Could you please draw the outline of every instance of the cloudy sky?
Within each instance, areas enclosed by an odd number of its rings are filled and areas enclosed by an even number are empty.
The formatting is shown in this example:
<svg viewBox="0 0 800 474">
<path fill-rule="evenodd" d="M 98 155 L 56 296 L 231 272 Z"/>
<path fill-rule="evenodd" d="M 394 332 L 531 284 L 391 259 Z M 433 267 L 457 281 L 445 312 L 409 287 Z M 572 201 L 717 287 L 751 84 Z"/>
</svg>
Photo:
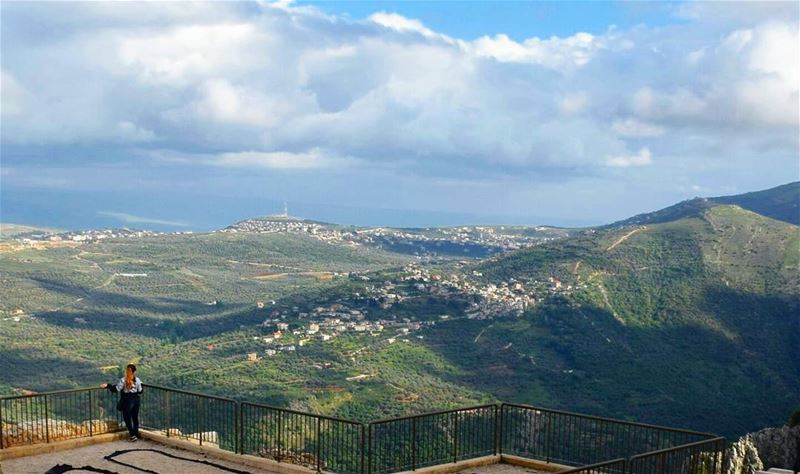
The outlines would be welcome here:
<svg viewBox="0 0 800 474">
<path fill-rule="evenodd" d="M 279 212 L 286 201 L 292 214 L 323 220 L 369 225 L 449 225 L 461 223 L 493 223 L 579 225 L 605 223 L 696 196 L 724 195 L 766 188 L 798 179 L 798 3 L 447 3 L 404 2 L 252 3 L 2 2 L 2 166 L 0 170 L 0 221 L 65 227 L 112 226 L 208 230 L 250 216 Z"/>
</svg>

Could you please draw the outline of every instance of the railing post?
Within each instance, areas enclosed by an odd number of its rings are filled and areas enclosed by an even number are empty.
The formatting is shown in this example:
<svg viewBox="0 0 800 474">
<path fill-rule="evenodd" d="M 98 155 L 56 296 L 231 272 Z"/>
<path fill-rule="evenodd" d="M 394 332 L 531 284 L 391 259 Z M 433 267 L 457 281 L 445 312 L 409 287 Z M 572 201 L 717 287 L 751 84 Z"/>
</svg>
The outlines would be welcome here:
<svg viewBox="0 0 800 474">
<path fill-rule="evenodd" d="M 243 426 L 244 410 L 244 406 L 242 403 L 236 402 L 235 409 L 236 437 L 237 449 L 239 454 L 244 454 L 244 431 Z"/>
<path fill-rule="evenodd" d="M 459 439 L 458 422 L 458 411 L 454 411 L 453 414 L 454 419 L 453 422 L 454 431 L 453 438 L 453 462 L 457 464 L 458 456 L 458 443 Z"/>
<path fill-rule="evenodd" d="M 4 405 L 3 400 L 0 400 L 0 449 L 4 449 L 4 445 L 3 426 L 4 425 L 2 411 L 3 403 Z"/>
<path fill-rule="evenodd" d="M 321 417 L 317 417 L 316 430 L 316 468 L 317 472 L 321 472 Z"/>
<path fill-rule="evenodd" d="M 170 393 L 164 390 L 164 395 L 166 399 L 165 404 L 165 408 L 166 420 L 165 427 L 166 435 L 169 439 L 170 435 L 170 424 L 172 423 L 170 405 Z"/>
<path fill-rule="evenodd" d="M 360 440 L 361 448 L 360 474 L 364 474 L 365 470 L 365 438 L 366 438 L 365 434 L 366 426 L 361 422 L 361 436 Z"/>
<path fill-rule="evenodd" d="M 495 408 L 495 437 L 494 455 L 502 454 L 502 444 L 503 422 L 503 404 L 497 405 L 496 403 Z"/>
<path fill-rule="evenodd" d="M 416 470 L 416 457 L 417 453 L 416 452 L 416 424 L 417 416 L 412 419 L 412 434 L 411 438 L 412 448 L 412 471 Z"/>
<path fill-rule="evenodd" d="M 205 406 L 205 400 L 199 398 L 200 406 L 200 424 L 199 422 L 200 433 L 199 442 L 201 447 L 203 444 L 203 440 L 205 429 L 204 431 L 205 423 L 204 425 L 205 411 L 206 407 Z"/>
<path fill-rule="evenodd" d="M 372 444 L 372 439 L 373 425 L 368 423 L 367 428 L 367 434 L 368 438 L 367 443 L 367 448 L 369 453 L 367 459 L 368 463 L 367 470 L 367 474 L 371 474 L 372 472 L 373 457 Z"/>
<path fill-rule="evenodd" d="M 89 390 L 88 393 L 88 405 L 89 427 L 89 431 L 90 437 L 93 436 L 93 431 L 94 419 L 92 411 L 92 396 L 93 390 Z"/>
<path fill-rule="evenodd" d="M 44 403 L 44 413 L 45 417 L 44 421 L 45 423 L 46 443 L 50 443 L 49 427 L 48 410 L 47 395 L 43 395 Z"/>
<path fill-rule="evenodd" d="M 276 460 L 280 462 L 282 455 L 281 449 L 282 445 L 282 433 L 283 435 L 282 424 L 283 412 L 278 410 L 278 442 Z"/>
<path fill-rule="evenodd" d="M 553 414 L 549 412 L 546 417 L 547 423 L 546 429 L 545 444 L 545 450 L 546 462 L 550 464 L 550 454 L 552 441 L 551 439 L 552 431 L 551 426 L 552 428 L 552 424 Z"/>
</svg>

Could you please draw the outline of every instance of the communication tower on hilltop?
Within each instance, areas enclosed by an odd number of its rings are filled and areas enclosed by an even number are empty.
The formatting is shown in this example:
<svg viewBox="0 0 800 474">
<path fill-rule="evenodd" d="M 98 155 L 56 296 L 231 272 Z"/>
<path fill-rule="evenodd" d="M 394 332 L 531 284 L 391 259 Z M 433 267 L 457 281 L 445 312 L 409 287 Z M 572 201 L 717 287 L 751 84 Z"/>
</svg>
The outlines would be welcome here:
<svg viewBox="0 0 800 474">
<path fill-rule="evenodd" d="M 289 216 L 288 210 L 288 206 L 285 200 L 284 202 L 284 211 L 282 215 L 283 217 L 288 218 Z"/>
</svg>

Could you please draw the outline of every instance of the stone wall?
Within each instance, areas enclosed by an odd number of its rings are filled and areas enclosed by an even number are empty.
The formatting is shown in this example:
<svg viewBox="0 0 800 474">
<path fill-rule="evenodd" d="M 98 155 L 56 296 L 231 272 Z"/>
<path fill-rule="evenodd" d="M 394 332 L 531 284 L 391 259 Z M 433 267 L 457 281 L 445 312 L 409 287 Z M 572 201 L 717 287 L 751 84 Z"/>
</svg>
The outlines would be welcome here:
<svg viewBox="0 0 800 474">
<path fill-rule="evenodd" d="M 757 471 L 774 467 L 800 471 L 800 425 L 793 428 L 786 426 L 779 428 L 769 428 L 743 436 L 730 447 L 726 453 L 725 474 L 753 474 Z"/>
<path fill-rule="evenodd" d="M 48 439 L 53 442 L 99 434 L 117 431 L 122 427 L 116 421 L 104 420 L 88 420 L 78 423 L 73 423 L 62 420 L 47 419 L 28 421 L 16 424 L 4 422 L 1 430 L 3 446 L 6 448 L 31 444 L 46 443 Z"/>
</svg>

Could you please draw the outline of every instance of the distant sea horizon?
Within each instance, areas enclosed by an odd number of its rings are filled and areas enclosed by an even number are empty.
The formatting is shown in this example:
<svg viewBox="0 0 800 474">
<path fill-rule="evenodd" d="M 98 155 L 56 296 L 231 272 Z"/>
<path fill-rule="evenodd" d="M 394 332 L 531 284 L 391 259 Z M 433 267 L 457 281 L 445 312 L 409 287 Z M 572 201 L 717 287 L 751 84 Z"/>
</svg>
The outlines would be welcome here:
<svg viewBox="0 0 800 474">
<path fill-rule="evenodd" d="M 13 194 L 4 190 L 0 203 L 0 223 L 74 230 L 106 228 L 124 228 L 172 232 L 177 231 L 207 232 L 223 228 L 245 219 L 284 213 L 284 201 L 260 199 L 256 202 L 234 197 L 182 197 L 164 202 L 155 197 L 132 200 L 127 196 L 108 196 L 101 199 L 88 193 L 16 189 Z M 594 222 L 549 216 L 529 216 L 402 209 L 392 209 L 340 206 L 328 204 L 287 201 L 290 216 L 336 224 L 369 227 L 395 227 L 399 228 L 446 227 L 469 225 L 547 226 L 577 228 L 606 224 L 599 221 Z"/>
</svg>

